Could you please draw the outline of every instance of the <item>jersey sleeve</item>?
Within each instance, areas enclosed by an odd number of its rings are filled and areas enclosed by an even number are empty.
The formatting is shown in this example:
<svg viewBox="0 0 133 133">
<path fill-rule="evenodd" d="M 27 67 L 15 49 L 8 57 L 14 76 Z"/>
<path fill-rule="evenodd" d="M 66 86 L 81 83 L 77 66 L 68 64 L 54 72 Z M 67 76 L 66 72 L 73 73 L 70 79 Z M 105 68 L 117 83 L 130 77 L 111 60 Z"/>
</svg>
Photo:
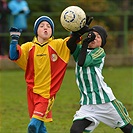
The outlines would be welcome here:
<svg viewBox="0 0 133 133">
<path fill-rule="evenodd" d="M 31 45 L 28 41 L 28 43 L 22 44 L 20 47 L 18 44 L 17 49 L 19 52 L 19 58 L 15 61 L 18 66 L 24 70 L 26 70 L 27 62 L 28 58 L 28 54 L 31 47 Z"/>
<path fill-rule="evenodd" d="M 10 44 L 9 51 L 9 59 L 13 60 L 17 60 L 19 56 L 19 52 L 18 54 L 17 47 L 18 41 L 16 41 L 12 40 Z"/>
<path fill-rule="evenodd" d="M 67 38 L 63 39 L 56 39 L 52 42 L 50 46 L 55 50 L 58 55 L 64 62 L 68 63 L 68 62 L 70 58 L 70 50 L 67 46 L 67 42 L 69 38 L 68 36 Z"/>
<path fill-rule="evenodd" d="M 105 55 L 104 49 L 100 47 L 101 48 L 96 48 L 88 53 L 86 56 L 85 62 L 84 65 L 85 67 L 90 66 L 95 66 L 100 65 L 100 64 L 102 61 L 103 57 L 105 57 L 106 53 Z"/>
</svg>

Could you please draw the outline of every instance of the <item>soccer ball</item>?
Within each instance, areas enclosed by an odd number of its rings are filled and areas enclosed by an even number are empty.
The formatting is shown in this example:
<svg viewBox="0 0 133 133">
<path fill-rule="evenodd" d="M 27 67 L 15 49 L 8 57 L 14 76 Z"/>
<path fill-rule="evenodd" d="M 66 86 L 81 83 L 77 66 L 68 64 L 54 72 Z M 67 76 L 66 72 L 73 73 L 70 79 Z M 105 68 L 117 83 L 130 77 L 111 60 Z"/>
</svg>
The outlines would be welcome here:
<svg viewBox="0 0 133 133">
<path fill-rule="evenodd" d="M 70 6 L 68 7 L 62 11 L 60 18 L 61 25 L 68 31 L 77 31 L 81 29 L 81 28 L 85 26 L 86 22 L 86 15 L 85 13 L 80 7 L 76 6 Z"/>
</svg>

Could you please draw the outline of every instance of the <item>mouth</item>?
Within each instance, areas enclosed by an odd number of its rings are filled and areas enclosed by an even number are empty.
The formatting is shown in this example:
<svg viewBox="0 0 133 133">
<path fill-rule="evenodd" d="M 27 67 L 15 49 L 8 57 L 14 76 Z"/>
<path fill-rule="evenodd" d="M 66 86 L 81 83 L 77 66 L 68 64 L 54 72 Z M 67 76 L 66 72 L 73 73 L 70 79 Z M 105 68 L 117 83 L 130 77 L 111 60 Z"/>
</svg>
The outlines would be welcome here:
<svg viewBox="0 0 133 133">
<path fill-rule="evenodd" d="M 91 44 L 94 44 L 95 42 L 96 41 L 92 41 Z"/>
<path fill-rule="evenodd" d="M 44 34 L 47 34 L 49 32 L 45 31 L 44 30 Z"/>
</svg>

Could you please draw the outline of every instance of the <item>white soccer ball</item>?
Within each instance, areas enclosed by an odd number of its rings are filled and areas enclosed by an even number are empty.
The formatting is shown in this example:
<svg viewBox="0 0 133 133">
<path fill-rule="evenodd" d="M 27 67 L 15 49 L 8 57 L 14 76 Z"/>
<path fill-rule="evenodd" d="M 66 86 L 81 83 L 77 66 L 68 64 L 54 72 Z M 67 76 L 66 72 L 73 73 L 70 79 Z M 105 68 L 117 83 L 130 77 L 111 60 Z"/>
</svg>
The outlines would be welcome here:
<svg viewBox="0 0 133 133">
<path fill-rule="evenodd" d="M 86 21 L 86 15 L 84 11 L 80 7 L 76 6 L 70 6 L 66 8 L 66 10 L 65 8 L 61 14 L 60 19 L 60 21 L 63 27 L 68 31 L 76 31 L 80 30 L 84 25 L 85 27 Z"/>
</svg>

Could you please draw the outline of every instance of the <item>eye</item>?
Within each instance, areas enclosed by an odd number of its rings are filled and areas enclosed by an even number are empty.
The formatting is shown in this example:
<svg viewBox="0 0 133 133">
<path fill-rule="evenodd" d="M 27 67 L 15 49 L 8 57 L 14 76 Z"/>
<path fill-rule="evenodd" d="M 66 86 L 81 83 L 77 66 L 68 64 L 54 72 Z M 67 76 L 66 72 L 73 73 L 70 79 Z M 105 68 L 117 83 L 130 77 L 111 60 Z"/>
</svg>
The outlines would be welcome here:
<svg viewBox="0 0 133 133">
<path fill-rule="evenodd" d="M 51 28 L 50 24 L 47 24 L 47 27 L 50 28 Z"/>
<path fill-rule="evenodd" d="M 41 24 L 38 26 L 42 27 L 45 25 Z"/>
<path fill-rule="evenodd" d="M 43 27 L 43 25 L 40 25 L 40 27 Z"/>
<path fill-rule="evenodd" d="M 97 38 L 101 38 L 101 37 L 98 33 L 96 36 Z"/>
</svg>

